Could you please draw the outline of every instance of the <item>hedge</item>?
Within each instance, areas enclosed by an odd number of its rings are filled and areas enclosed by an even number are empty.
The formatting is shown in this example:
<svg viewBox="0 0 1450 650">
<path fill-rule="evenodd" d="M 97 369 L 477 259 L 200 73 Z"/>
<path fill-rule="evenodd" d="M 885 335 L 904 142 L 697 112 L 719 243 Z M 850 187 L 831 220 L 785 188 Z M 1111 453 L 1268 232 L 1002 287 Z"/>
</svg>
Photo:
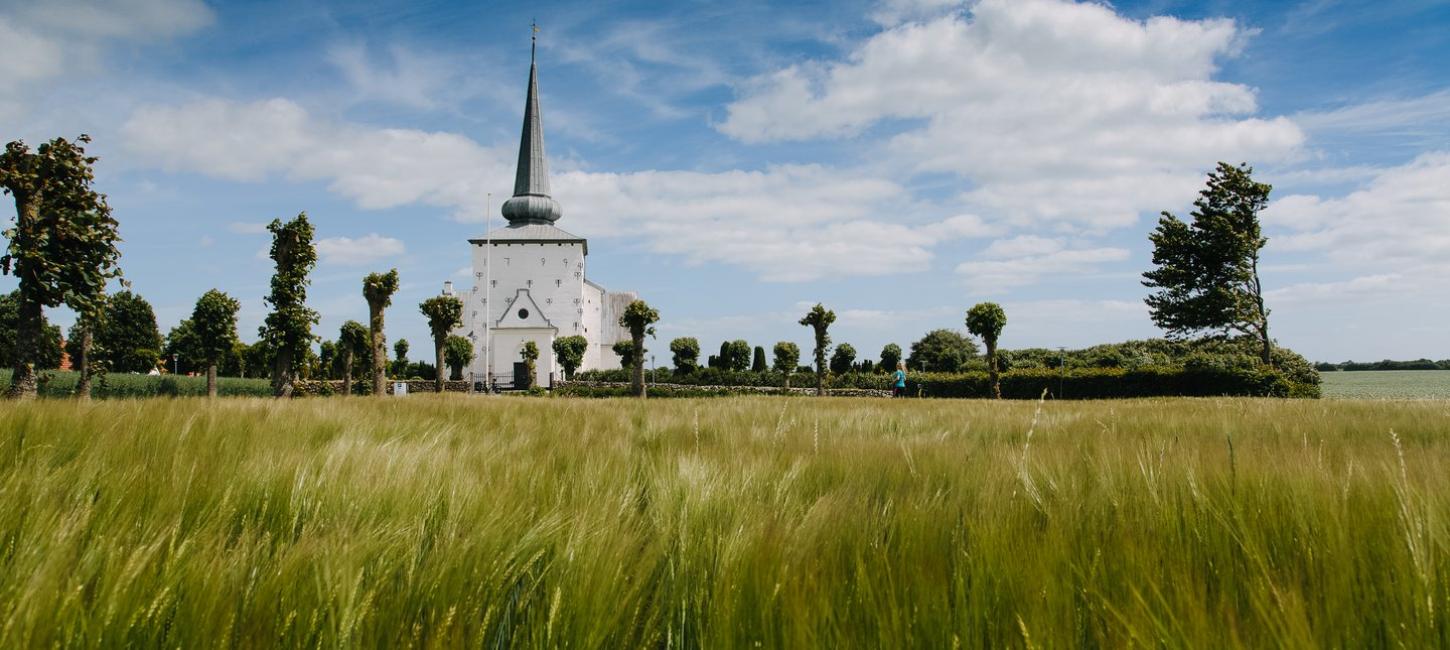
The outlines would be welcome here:
<svg viewBox="0 0 1450 650">
<path fill-rule="evenodd" d="M 179 396 L 206 396 L 205 376 L 147 375 L 124 373 L 108 373 L 95 376 L 92 381 L 92 397 L 98 399 Z M 218 395 L 226 396 L 270 397 L 272 393 L 269 380 L 264 378 L 249 378 L 219 377 L 218 382 Z M 79 373 L 67 371 L 40 371 L 39 396 L 50 398 L 67 398 L 72 396 Z M 0 373 L 0 385 L 8 386 L 12 371 L 4 368 Z"/>
<path fill-rule="evenodd" d="M 669 384 L 656 383 L 648 386 L 648 397 L 711 397 L 741 395 L 782 395 L 795 396 L 814 395 L 814 389 L 795 387 L 788 389 L 778 387 Z M 559 383 L 553 390 L 554 395 L 573 397 L 636 397 L 627 383 L 613 382 L 572 381 Z M 848 388 L 827 390 L 829 395 L 844 397 L 887 397 L 891 392 L 880 389 Z"/>
</svg>

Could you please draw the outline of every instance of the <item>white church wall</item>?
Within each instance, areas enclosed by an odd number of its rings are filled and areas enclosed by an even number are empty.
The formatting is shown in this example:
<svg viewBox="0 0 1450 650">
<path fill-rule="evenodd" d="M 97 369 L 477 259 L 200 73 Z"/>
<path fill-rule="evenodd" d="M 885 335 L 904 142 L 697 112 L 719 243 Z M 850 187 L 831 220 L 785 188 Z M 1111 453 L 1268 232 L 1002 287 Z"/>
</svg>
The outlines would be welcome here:
<svg viewBox="0 0 1450 650">
<path fill-rule="evenodd" d="M 534 385 L 548 387 L 550 373 L 556 373 L 557 377 L 562 377 L 562 370 L 555 367 L 555 359 L 551 343 L 554 330 L 547 328 L 533 328 L 531 329 L 507 329 L 494 332 L 495 349 L 496 355 L 492 360 L 494 375 L 501 384 L 513 383 L 515 364 L 522 361 L 521 353 L 526 341 L 533 341 L 539 349 L 539 356 L 535 365 Z"/>
<path fill-rule="evenodd" d="M 487 271 L 489 264 L 488 247 L 483 244 L 473 245 L 473 265 L 475 285 L 465 301 L 466 328 L 474 334 L 476 359 L 473 369 L 478 376 L 485 375 L 485 320 L 491 330 L 519 289 L 526 289 L 545 316 L 558 331 L 558 336 L 583 335 L 587 324 L 584 313 L 584 247 L 578 243 L 510 243 L 506 241 L 493 241 L 492 272 Z M 513 357 L 515 352 L 500 342 L 495 349 L 502 357 Z M 547 347 L 552 360 L 552 340 L 546 340 L 540 345 L 541 351 Z M 509 359 L 507 372 L 511 373 L 513 360 Z M 487 304 L 491 296 L 493 305 Z"/>
</svg>

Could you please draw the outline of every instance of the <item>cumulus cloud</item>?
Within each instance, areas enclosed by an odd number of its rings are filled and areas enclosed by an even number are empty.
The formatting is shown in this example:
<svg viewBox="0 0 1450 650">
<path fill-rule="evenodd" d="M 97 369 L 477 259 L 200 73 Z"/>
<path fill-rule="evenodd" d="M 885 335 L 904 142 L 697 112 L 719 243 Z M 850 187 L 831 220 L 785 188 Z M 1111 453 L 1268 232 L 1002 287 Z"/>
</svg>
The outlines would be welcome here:
<svg viewBox="0 0 1450 650">
<path fill-rule="evenodd" d="M 1255 92 L 1246 86 L 1213 80 L 1219 59 L 1236 55 L 1249 32 L 1230 20 L 1186 21 L 1160 16 L 1142 22 L 1117 16 L 1108 6 L 1053 0 L 982 0 L 970 10 L 888 28 L 853 49 L 840 61 L 801 63 L 761 76 L 745 86 L 718 129 L 746 143 L 857 136 L 873 125 L 892 119 L 920 120 L 890 138 L 885 145 L 891 160 L 910 170 L 954 173 L 971 179 L 977 187 L 961 196 L 970 208 L 1027 222 L 1046 222 L 1099 230 L 1133 223 L 1141 211 L 1186 203 L 1201 182 L 1201 171 L 1219 160 L 1276 161 L 1295 155 L 1305 136 L 1288 118 L 1257 119 Z"/>
<path fill-rule="evenodd" d="M 1094 272 L 1103 264 L 1123 261 L 1129 258 L 1129 250 L 1114 247 L 1066 248 L 1063 240 L 1049 240 L 1028 236 L 995 242 L 982 254 L 985 259 L 963 262 L 956 267 L 956 271 L 971 290 L 986 294 L 1002 293 L 1009 289 L 1034 284 L 1048 278 Z"/>
<path fill-rule="evenodd" d="M 403 242 L 397 239 L 373 233 L 359 238 L 337 237 L 319 239 L 315 244 L 321 263 L 352 266 L 368 264 L 379 260 L 401 255 L 406 251 Z"/>
<path fill-rule="evenodd" d="M 624 174 L 573 171 L 556 175 L 553 187 L 566 212 L 564 226 L 583 235 L 640 238 L 651 251 L 679 255 L 695 262 L 739 265 L 773 281 L 805 281 L 833 275 L 884 275 L 925 270 L 933 259 L 932 247 L 944 241 L 998 234 L 1001 229 L 972 214 L 937 219 L 901 219 L 915 211 L 906 191 L 897 183 L 858 172 L 819 165 L 780 165 L 764 169 L 719 172 L 647 171 Z M 486 192 L 506 198 L 515 160 L 514 146 L 485 147 L 462 135 L 406 129 L 383 129 L 319 119 L 294 102 L 280 98 L 247 103 L 210 99 L 177 106 L 155 106 L 139 109 L 123 127 L 124 142 L 133 154 L 167 169 L 200 173 L 240 181 L 259 181 L 278 174 L 294 180 L 327 182 L 329 189 L 368 210 L 420 203 L 450 209 L 459 220 L 478 221 L 486 215 Z"/>
</svg>

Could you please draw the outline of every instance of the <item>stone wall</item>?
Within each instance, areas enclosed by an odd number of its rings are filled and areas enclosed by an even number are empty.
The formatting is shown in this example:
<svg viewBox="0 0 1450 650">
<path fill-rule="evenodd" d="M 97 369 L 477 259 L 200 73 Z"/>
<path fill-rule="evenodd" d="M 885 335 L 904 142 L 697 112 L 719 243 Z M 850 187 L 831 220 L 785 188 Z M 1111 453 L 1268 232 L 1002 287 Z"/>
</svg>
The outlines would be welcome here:
<svg viewBox="0 0 1450 650">
<path fill-rule="evenodd" d="M 294 396 L 300 397 L 313 396 L 342 395 L 344 391 L 344 380 L 296 380 L 293 384 Z M 403 382 L 407 384 L 409 394 L 434 393 L 435 384 L 434 380 L 408 380 Z M 444 381 L 445 392 L 470 392 L 471 384 L 466 381 Z M 370 395 L 372 386 L 370 379 L 353 381 L 353 395 Z M 386 387 L 387 393 L 392 395 L 395 382 L 388 380 Z"/>
</svg>

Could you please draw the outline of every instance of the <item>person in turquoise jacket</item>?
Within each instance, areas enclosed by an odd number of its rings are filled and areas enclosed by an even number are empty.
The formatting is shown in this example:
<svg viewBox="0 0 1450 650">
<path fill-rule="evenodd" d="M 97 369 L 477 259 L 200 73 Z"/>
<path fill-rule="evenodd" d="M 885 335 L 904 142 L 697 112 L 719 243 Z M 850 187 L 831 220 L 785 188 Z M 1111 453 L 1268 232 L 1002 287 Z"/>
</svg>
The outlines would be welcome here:
<svg viewBox="0 0 1450 650">
<path fill-rule="evenodd" d="M 893 397 L 904 397 L 906 393 L 906 375 L 905 370 L 906 366 L 904 362 L 898 362 L 897 368 L 893 376 Z"/>
</svg>

